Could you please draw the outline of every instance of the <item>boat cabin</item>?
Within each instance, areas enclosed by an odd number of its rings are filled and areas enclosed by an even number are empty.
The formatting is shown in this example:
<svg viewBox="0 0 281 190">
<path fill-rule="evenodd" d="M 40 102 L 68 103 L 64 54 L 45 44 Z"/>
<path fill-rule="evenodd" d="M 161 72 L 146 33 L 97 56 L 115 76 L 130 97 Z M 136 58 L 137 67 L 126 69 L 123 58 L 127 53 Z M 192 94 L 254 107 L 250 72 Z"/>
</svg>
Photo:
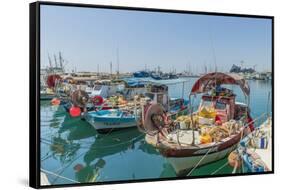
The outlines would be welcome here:
<svg viewBox="0 0 281 190">
<path fill-rule="evenodd" d="M 225 122 L 231 120 L 229 119 L 234 119 L 235 107 L 235 95 L 227 96 L 213 96 L 206 94 L 208 95 L 203 95 L 201 101 L 199 108 L 200 111 L 206 107 L 213 107 L 217 116 L 219 117 L 221 121 Z"/>
<path fill-rule="evenodd" d="M 146 97 L 150 98 L 151 102 L 157 104 L 161 104 L 167 111 L 169 108 L 169 103 L 168 90 L 168 86 L 164 85 L 152 85 L 150 86 L 149 86 L 148 90 L 145 94 Z"/>
</svg>

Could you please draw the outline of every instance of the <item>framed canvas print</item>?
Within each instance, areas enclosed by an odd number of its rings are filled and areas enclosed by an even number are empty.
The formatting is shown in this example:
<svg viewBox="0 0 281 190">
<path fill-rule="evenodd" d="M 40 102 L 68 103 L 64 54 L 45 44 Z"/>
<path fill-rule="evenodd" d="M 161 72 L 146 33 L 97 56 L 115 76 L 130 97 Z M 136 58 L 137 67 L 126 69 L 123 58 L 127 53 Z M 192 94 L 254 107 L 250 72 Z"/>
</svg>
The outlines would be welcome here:
<svg viewBox="0 0 281 190">
<path fill-rule="evenodd" d="M 202 12 L 80 4 L 45 2 L 35 2 L 30 4 L 30 186 L 36 188 L 105 184 L 231 176 L 266 174 L 274 172 L 274 120 L 273 116 L 274 86 L 274 18 L 270 16 Z"/>
</svg>

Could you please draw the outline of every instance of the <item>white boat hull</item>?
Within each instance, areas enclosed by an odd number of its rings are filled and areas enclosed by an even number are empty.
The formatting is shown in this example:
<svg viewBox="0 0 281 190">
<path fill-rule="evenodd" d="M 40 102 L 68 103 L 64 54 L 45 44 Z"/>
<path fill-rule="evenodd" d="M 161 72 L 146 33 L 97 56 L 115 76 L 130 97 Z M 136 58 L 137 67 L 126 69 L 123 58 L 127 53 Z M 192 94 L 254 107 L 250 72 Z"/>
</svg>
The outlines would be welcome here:
<svg viewBox="0 0 281 190">
<path fill-rule="evenodd" d="M 185 157 L 169 157 L 166 159 L 170 162 L 174 169 L 177 175 L 186 175 L 188 174 L 190 170 L 196 166 L 198 167 L 203 165 L 206 164 L 219 160 L 225 157 L 226 156 L 236 148 L 236 145 L 235 145 L 228 148 L 218 152 L 208 154 L 205 156 L 206 155 L 195 156 Z M 204 156 L 206 157 L 203 159 Z M 201 163 L 200 161 L 201 159 Z"/>
<path fill-rule="evenodd" d="M 116 129 L 120 129 L 127 128 L 136 127 L 137 125 L 136 121 L 135 120 L 127 122 L 119 122 L 117 118 L 117 120 L 97 121 L 95 121 L 95 119 L 86 116 L 85 118 L 90 125 L 95 128 L 99 132 L 112 130 Z"/>
</svg>

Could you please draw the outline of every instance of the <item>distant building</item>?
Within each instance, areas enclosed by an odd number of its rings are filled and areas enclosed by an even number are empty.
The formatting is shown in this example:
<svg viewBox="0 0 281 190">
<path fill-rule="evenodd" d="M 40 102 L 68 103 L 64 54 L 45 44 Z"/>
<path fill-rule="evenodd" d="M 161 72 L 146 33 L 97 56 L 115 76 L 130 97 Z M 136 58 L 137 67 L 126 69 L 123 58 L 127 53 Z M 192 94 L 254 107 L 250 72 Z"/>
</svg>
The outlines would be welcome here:
<svg viewBox="0 0 281 190">
<path fill-rule="evenodd" d="M 234 64 L 233 64 L 230 70 L 231 73 L 252 73 L 257 72 L 252 68 L 241 68 L 241 67 Z"/>
</svg>

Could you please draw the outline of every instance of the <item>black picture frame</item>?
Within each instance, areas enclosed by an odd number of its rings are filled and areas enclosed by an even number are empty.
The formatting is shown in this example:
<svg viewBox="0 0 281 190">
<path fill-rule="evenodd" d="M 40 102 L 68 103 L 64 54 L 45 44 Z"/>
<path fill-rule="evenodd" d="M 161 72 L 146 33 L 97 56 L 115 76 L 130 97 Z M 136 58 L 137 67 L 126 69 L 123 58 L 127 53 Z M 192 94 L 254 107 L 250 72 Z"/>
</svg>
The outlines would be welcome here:
<svg viewBox="0 0 281 190">
<path fill-rule="evenodd" d="M 41 186 L 40 183 L 40 91 L 39 93 L 40 87 L 40 6 L 43 5 L 58 6 L 77 7 L 110 9 L 125 10 L 142 11 L 155 12 L 170 13 L 193 14 L 206 15 L 229 16 L 234 17 L 257 18 L 270 19 L 272 27 L 272 50 L 271 54 L 272 74 L 272 149 L 272 171 L 268 172 L 264 172 L 261 174 L 273 174 L 275 170 L 274 163 L 274 16 L 255 15 L 239 14 L 229 13 L 207 12 L 180 10 L 174 10 L 150 8 L 114 6 L 73 3 L 48 2 L 41 1 L 39 2 L 30 3 L 29 8 L 29 34 L 30 42 L 29 57 L 30 61 L 29 66 L 30 72 L 29 74 L 30 78 L 29 83 L 30 88 L 29 93 L 30 109 L 29 114 L 29 121 L 30 125 L 29 134 L 29 185 L 34 188 L 44 188 L 63 187 L 80 186 L 99 185 L 112 184 L 129 183 L 158 181 L 175 180 L 179 180 L 199 178 L 228 177 L 252 175 L 259 175 L 262 173 L 254 173 L 232 174 L 222 175 L 186 177 L 150 179 L 131 180 L 89 183 L 69 184 L 59 185 Z"/>
</svg>

